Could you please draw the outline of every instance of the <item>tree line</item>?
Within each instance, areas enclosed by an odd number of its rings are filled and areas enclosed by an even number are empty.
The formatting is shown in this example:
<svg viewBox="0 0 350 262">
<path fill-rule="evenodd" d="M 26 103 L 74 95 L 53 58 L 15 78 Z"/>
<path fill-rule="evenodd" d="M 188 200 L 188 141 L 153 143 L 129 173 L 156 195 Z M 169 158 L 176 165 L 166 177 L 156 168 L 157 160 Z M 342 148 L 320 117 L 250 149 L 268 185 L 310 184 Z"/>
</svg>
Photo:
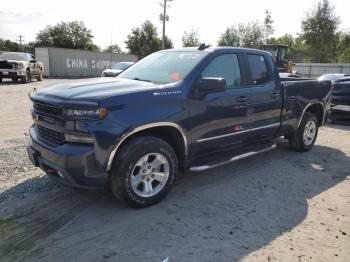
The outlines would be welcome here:
<svg viewBox="0 0 350 262">
<path fill-rule="evenodd" d="M 229 46 L 251 48 L 261 48 L 263 44 L 285 44 L 289 46 L 288 58 L 295 62 L 309 62 L 330 63 L 335 62 L 346 63 L 350 63 L 350 31 L 340 31 L 340 20 L 329 0 L 321 0 L 313 9 L 309 11 L 301 22 L 302 31 L 295 37 L 290 34 L 286 34 L 278 38 L 271 37 L 274 33 L 274 24 L 270 10 L 265 10 L 265 17 L 262 22 L 256 21 L 252 21 L 245 23 L 241 23 L 227 27 L 218 40 L 217 46 Z M 79 21 L 74 21 L 70 22 L 62 22 L 53 26 L 49 25 L 38 33 L 34 42 L 28 43 L 27 47 L 57 47 L 95 51 L 100 51 L 116 53 L 121 53 L 122 51 L 118 45 L 111 45 L 104 49 L 102 49 L 93 43 L 93 36 L 91 30 L 85 27 L 84 23 Z M 151 21 L 147 20 L 141 26 L 132 29 L 125 42 L 128 52 L 137 55 L 140 59 L 162 48 L 162 41 L 158 35 L 157 28 Z M 182 40 L 183 47 L 198 46 L 201 42 L 198 30 L 192 28 L 190 31 L 185 31 Z M 8 40 L 0 39 L 0 50 L 5 51 L 20 51 L 21 48 L 18 43 Z M 173 42 L 167 35 L 165 38 L 165 48 L 173 48 Z"/>
</svg>

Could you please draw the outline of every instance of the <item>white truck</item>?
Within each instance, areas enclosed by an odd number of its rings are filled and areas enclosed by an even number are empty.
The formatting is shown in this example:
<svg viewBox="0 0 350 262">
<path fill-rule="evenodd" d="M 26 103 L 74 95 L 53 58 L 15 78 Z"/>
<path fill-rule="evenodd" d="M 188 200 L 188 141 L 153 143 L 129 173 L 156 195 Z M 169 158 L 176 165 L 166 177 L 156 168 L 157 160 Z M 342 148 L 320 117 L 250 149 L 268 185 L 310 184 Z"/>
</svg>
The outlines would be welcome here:
<svg viewBox="0 0 350 262">
<path fill-rule="evenodd" d="M 42 78 L 43 68 L 43 63 L 37 61 L 34 55 L 28 53 L 12 52 L 5 52 L 0 55 L 0 81 L 1 83 L 3 78 L 11 78 L 15 82 L 20 79 L 22 83 L 27 83 L 31 81 L 34 76 L 38 81 L 42 81 L 43 77 Z"/>
</svg>

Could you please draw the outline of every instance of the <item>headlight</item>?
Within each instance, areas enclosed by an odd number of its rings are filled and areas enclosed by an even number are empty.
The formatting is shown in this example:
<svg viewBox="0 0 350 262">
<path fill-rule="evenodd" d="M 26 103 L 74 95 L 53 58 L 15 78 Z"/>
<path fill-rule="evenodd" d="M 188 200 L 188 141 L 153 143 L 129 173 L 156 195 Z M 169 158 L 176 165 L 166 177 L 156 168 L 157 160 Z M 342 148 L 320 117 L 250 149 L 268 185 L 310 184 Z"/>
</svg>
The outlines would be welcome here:
<svg viewBox="0 0 350 262">
<path fill-rule="evenodd" d="M 65 116 L 71 118 L 79 118 L 98 119 L 103 119 L 106 115 L 107 113 L 107 109 L 105 108 L 100 108 L 96 110 L 87 110 L 69 109 L 64 109 L 64 111 L 63 111 Z"/>
<path fill-rule="evenodd" d="M 24 67 L 24 65 L 22 64 L 17 64 L 17 69 L 23 69 Z"/>
</svg>

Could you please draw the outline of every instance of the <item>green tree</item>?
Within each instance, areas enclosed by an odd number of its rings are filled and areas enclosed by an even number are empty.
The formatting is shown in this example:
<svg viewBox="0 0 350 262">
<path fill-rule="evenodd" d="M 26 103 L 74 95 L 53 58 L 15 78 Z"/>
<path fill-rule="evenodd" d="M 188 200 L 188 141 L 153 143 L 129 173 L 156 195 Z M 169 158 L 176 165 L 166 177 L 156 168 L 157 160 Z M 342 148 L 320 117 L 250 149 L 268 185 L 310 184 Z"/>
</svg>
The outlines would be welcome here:
<svg viewBox="0 0 350 262">
<path fill-rule="evenodd" d="M 337 47 L 339 34 L 337 32 L 339 24 L 339 19 L 336 15 L 334 11 L 334 7 L 330 4 L 329 0 L 323 0 L 318 3 L 316 7 L 307 14 L 305 19 L 302 22 L 302 36 L 305 41 L 307 48 L 307 54 L 312 62 L 317 62 L 321 63 L 332 62 L 336 56 L 336 49 Z"/>
<path fill-rule="evenodd" d="M 262 44 L 263 44 L 264 34 L 264 29 L 255 21 L 251 21 L 246 24 L 240 23 L 238 26 L 238 32 L 240 39 L 240 45 L 241 47 L 250 48 L 261 48 Z"/>
<path fill-rule="evenodd" d="M 36 37 L 35 46 L 44 47 L 56 47 L 76 49 L 80 49 L 93 51 L 97 51 L 100 49 L 92 42 L 93 36 L 91 30 L 85 27 L 83 22 L 79 21 L 72 21 L 70 22 L 62 22 L 57 24 L 53 26 L 49 25 L 38 33 Z"/>
<path fill-rule="evenodd" d="M 17 43 L 10 40 L 7 40 L 0 38 L 0 51 L 12 51 L 14 52 L 21 51 L 20 49 L 20 45 Z"/>
<path fill-rule="evenodd" d="M 267 9 L 266 8 L 265 15 L 263 26 L 265 38 L 265 42 L 267 43 L 270 36 L 273 35 L 273 34 L 275 30 L 273 26 L 273 22 L 271 14 L 271 12 Z"/>
<path fill-rule="evenodd" d="M 338 62 L 343 63 L 350 63 L 350 32 L 345 32 L 347 33 L 343 33 L 340 35 L 340 39 L 338 47 Z"/>
<path fill-rule="evenodd" d="M 182 43 L 183 47 L 195 47 L 200 45 L 199 34 L 197 30 L 195 30 L 192 28 L 190 32 L 185 31 L 183 36 L 182 39 Z"/>
<path fill-rule="evenodd" d="M 219 40 L 218 42 L 218 46 L 228 46 L 239 47 L 240 45 L 240 38 L 238 30 L 235 27 L 231 26 L 232 27 L 228 27 L 225 32 L 221 35 Z"/>
<path fill-rule="evenodd" d="M 264 36 L 264 32 L 263 27 L 258 24 L 258 22 L 253 21 L 245 24 L 241 23 L 236 26 L 232 26 L 227 28 L 226 30 L 221 36 L 218 42 L 218 46 L 232 46 L 248 48 L 261 48 L 263 42 Z"/>
<path fill-rule="evenodd" d="M 173 43 L 171 39 L 169 37 L 165 36 L 165 49 L 170 49 L 174 48 Z"/>
<path fill-rule="evenodd" d="M 131 54 L 137 55 L 140 59 L 154 52 L 161 50 L 161 41 L 158 36 L 157 29 L 152 23 L 151 21 L 147 20 L 142 24 L 141 28 L 133 28 L 131 34 L 127 35 L 127 40 L 125 41 L 127 48 Z"/>
<path fill-rule="evenodd" d="M 122 53 L 122 51 L 120 47 L 116 44 L 112 44 L 114 45 L 110 45 L 103 50 L 105 52 L 117 54 Z"/>
</svg>

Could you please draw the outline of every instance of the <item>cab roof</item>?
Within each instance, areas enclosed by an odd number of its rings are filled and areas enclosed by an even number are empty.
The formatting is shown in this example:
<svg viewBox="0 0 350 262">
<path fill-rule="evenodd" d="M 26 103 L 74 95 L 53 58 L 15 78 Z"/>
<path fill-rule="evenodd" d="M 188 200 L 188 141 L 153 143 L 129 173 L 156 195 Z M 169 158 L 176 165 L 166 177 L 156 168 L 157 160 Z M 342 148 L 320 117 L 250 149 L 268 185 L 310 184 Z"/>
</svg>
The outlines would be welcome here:
<svg viewBox="0 0 350 262">
<path fill-rule="evenodd" d="M 186 48 L 167 49 L 159 52 L 213 52 L 211 53 L 224 50 L 238 51 L 241 52 L 257 52 L 266 54 L 270 54 L 270 52 L 258 49 L 247 48 L 233 47 L 208 47 L 204 49 L 200 50 L 199 49 L 198 47 L 184 47 Z"/>
</svg>

